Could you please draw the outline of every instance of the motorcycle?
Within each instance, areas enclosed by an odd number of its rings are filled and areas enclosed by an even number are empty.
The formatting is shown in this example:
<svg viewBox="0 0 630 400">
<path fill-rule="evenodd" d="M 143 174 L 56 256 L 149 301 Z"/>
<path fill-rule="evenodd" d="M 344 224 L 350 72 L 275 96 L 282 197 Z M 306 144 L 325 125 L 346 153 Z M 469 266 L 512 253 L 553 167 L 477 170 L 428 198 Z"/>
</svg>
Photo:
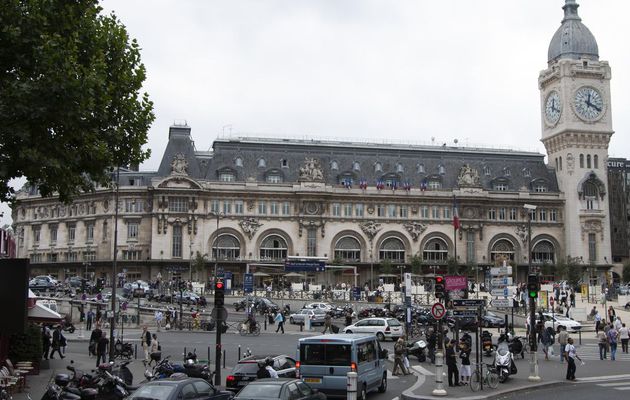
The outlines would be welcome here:
<svg viewBox="0 0 630 400">
<path fill-rule="evenodd" d="M 495 356 L 494 365 L 496 369 L 499 376 L 499 382 L 502 383 L 506 382 L 509 376 L 516 373 L 516 368 L 513 357 L 512 353 L 510 352 L 508 343 L 505 341 L 501 341 L 497 346 Z"/>
<path fill-rule="evenodd" d="M 490 357 L 494 348 L 492 341 L 492 333 L 489 332 L 484 330 L 482 333 L 481 337 L 482 345 L 482 349 L 485 355 Z"/>
<path fill-rule="evenodd" d="M 525 357 L 526 348 L 524 344 L 526 343 L 526 338 L 518 336 L 513 336 L 508 333 L 507 340 L 511 352 L 516 355 L 520 354 L 523 360 Z M 506 335 L 502 335 L 502 337 L 504 336 Z"/>
<path fill-rule="evenodd" d="M 71 333 L 71 334 L 75 332 L 76 329 L 72 322 L 67 322 L 63 324 L 62 331 Z"/>
<path fill-rule="evenodd" d="M 119 339 L 116 340 L 115 346 L 114 357 L 117 358 L 122 358 L 131 359 L 133 356 L 134 351 L 131 343 L 124 343 Z"/>
<path fill-rule="evenodd" d="M 183 373 L 190 377 L 194 377 L 203 379 L 211 383 L 212 374 L 206 364 L 197 364 L 197 360 L 196 349 L 192 352 L 188 352 L 185 356 L 184 363 L 183 365 L 177 364 L 172 364 L 173 373 Z"/>
<path fill-rule="evenodd" d="M 407 344 L 407 348 L 408 354 L 412 355 L 418 358 L 418 362 L 426 362 L 426 353 L 427 345 L 424 340 L 420 340 Z"/>
</svg>

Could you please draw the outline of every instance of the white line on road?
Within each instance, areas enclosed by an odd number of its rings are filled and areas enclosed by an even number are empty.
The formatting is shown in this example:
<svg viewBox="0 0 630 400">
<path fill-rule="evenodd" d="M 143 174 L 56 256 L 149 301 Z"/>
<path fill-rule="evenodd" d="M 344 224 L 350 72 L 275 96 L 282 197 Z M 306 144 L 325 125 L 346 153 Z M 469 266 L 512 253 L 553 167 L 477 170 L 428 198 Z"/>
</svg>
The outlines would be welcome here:
<svg viewBox="0 0 630 400">
<path fill-rule="evenodd" d="M 613 383 L 607 383 L 597 384 L 597 386 L 605 387 L 624 386 L 630 386 L 630 382 L 622 382 L 620 383 L 617 382 Z"/>
<path fill-rule="evenodd" d="M 434 373 L 430 371 L 419 365 L 415 365 L 411 367 L 422 375 L 432 376 L 436 375 Z"/>
<path fill-rule="evenodd" d="M 596 376 L 580 378 L 577 379 L 578 382 L 595 382 L 599 381 L 616 380 L 629 379 L 630 375 L 625 374 L 627 375 L 620 375 L 600 376 Z"/>
</svg>

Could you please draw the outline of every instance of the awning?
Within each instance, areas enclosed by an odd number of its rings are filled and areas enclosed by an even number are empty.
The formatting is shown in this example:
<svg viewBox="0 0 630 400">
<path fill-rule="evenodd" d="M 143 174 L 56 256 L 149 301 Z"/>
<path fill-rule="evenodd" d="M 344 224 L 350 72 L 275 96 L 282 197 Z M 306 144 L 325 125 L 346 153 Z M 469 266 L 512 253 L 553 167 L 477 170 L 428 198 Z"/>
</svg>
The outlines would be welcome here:
<svg viewBox="0 0 630 400">
<path fill-rule="evenodd" d="M 28 309 L 28 320 L 32 322 L 45 323 L 51 323 L 56 324 L 61 322 L 62 316 L 58 313 L 39 303 L 35 303 L 34 307 Z"/>
</svg>

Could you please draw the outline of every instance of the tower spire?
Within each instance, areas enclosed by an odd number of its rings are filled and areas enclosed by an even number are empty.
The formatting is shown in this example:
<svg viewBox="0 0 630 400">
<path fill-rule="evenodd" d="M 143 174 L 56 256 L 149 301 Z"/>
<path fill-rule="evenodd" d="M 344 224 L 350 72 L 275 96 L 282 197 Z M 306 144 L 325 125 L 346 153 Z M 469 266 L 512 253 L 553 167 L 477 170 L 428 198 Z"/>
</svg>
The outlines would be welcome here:
<svg viewBox="0 0 630 400">
<path fill-rule="evenodd" d="M 563 8 L 565 14 L 564 15 L 563 23 L 568 20 L 574 20 L 581 21 L 581 18 L 579 17 L 577 9 L 579 8 L 579 4 L 577 4 L 576 0 L 566 0 L 564 5 Z"/>
</svg>

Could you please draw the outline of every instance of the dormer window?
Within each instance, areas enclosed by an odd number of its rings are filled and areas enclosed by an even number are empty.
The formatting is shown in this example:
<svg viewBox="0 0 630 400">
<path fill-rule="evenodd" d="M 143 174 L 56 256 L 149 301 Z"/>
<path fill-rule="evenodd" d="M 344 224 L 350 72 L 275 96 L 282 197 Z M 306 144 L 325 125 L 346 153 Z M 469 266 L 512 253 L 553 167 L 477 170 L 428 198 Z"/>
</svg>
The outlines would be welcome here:
<svg viewBox="0 0 630 400">
<path fill-rule="evenodd" d="M 383 171 L 382 164 L 380 162 L 376 162 L 374 165 L 374 168 L 375 172 L 381 172 Z"/>
<path fill-rule="evenodd" d="M 236 157 L 234 161 L 235 166 L 238 167 L 243 167 L 243 159 L 240 157 Z"/>
<path fill-rule="evenodd" d="M 259 168 L 266 168 L 266 162 L 264 158 L 261 158 L 259 159 L 257 164 Z"/>
<path fill-rule="evenodd" d="M 529 168 L 524 168 L 523 171 L 523 176 L 526 177 L 531 177 L 531 172 Z"/>
<path fill-rule="evenodd" d="M 219 181 L 224 182 L 231 182 L 235 181 L 235 176 L 233 173 L 229 172 L 221 172 L 219 175 Z"/>
<path fill-rule="evenodd" d="M 420 163 L 416 165 L 416 167 L 417 173 L 421 174 L 425 173 L 425 168 L 424 164 Z"/>
<path fill-rule="evenodd" d="M 330 166 L 331 170 L 337 170 L 339 169 L 338 164 L 338 162 L 333 160 L 332 162 L 331 160 Z"/>
<path fill-rule="evenodd" d="M 489 176 L 491 175 L 491 171 L 489 166 L 488 165 L 484 165 L 483 168 L 483 173 L 485 176 Z"/>
<path fill-rule="evenodd" d="M 359 171 L 361 170 L 360 163 L 358 161 L 354 161 L 356 162 L 353 162 L 353 170 L 355 171 Z"/>
<path fill-rule="evenodd" d="M 444 175 L 445 173 L 445 169 L 444 165 L 440 164 L 438 167 L 438 172 L 440 175 Z"/>
<path fill-rule="evenodd" d="M 281 162 L 281 167 L 284 168 L 288 168 L 289 166 L 288 160 L 286 159 L 282 159 Z"/>
<path fill-rule="evenodd" d="M 509 167 L 505 167 L 503 171 L 504 172 L 504 176 L 511 176 L 511 169 Z"/>
<path fill-rule="evenodd" d="M 540 193 L 544 193 L 548 191 L 547 187 L 546 185 L 542 183 L 539 183 L 534 186 L 534 191 Z"/>
<path fill-rule="evenodd" d="M 282 183 L 282 178 L 280 175 L 276 174 L 268 174 L 266 178 L 266 182 L 269 183 L 273 184 Z"/>
<path fill-rule="evenodd" d="M 402 164 L 401 163 L 397 163 L 396 166 L 396 172 L 398 173 L 402 173 L 404 172 L 404 168 Z"/>
</svg>

